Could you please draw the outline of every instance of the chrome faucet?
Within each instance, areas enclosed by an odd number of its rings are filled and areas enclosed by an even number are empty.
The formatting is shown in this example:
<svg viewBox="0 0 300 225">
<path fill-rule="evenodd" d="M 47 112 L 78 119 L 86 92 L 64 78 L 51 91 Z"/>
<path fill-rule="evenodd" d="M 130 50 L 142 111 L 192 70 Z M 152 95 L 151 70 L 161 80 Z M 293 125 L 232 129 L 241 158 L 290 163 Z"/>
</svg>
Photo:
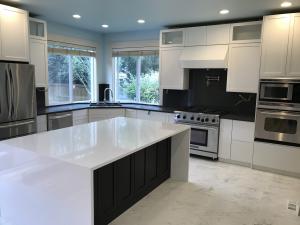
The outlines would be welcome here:
<svg viewBox="0 0 300 225">
<path fill-rule="evenodd" d="M 113 90 L 110 88 L 105 88 L 104 93 L 104 102 L 109 101 L 110 100 L 110 96 L 108 96 L 108 101 L 106 98 L 106 92 L 109 91 L 110 91 L 111 95 L 111 98 L 113 98 Z"/>
</svg>

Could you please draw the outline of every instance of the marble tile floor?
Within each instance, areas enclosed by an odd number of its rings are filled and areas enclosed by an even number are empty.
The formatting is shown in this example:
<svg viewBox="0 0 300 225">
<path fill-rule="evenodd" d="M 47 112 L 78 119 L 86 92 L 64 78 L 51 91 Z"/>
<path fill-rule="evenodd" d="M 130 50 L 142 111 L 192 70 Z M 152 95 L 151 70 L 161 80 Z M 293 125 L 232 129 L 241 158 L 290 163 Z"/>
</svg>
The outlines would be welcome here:
<svg viewBox="0 0 300 225">
<path fill-rule="evenodd" d="M 291 214 L 286 210 L 287 203 L 287 199 L 300 200 L 300 179 L 283 176 L 219 162 L 214 162 L 192 157 L 190 165 L 190 182 L 186 183 L 176 182 L 169 180 L 164 183 L 111 223 L 111 225 L 300 225 L 300 217 Z"/>
</svg>

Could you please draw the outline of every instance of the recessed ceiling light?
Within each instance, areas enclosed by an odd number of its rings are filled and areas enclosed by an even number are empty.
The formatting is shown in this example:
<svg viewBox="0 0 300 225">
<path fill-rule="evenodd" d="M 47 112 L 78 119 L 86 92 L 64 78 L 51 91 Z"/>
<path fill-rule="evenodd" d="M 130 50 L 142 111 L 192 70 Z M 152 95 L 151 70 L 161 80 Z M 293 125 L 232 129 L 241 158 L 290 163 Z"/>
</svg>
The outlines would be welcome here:
<svg viewBox="0 0 300 225">
<path fill-rule="evenodd" d="M 106 24 L 103 24 L 102 27 L 104 28 L 108 28 L 110 26 Z"/>
<path fill-rule="evenodd" d="M 81 17 L 79 14 L 75 14 L 74 13 L 73 18 L 78 19 L 82 18 Z"/>
<path fill-rule="evenodd" d="M 146 22 L 144 21 L 146 20 L 140 19 L 136 21 L 140 24 L 144 24 Z"/>
<path fill-rule="evenodd" d="M 292 5 L 292 3 L 287 1 L 286 1 L 282 3 L 281 6 L 281 7 L 285 8 L 293 6 Z"/>
<path fill-rule="evenodd" d="M 223 15 L 228 14 L 230 11 L 227 9 L 222 9 L 222 11 L 221 9 L 219 13 Z"/>
</svg>

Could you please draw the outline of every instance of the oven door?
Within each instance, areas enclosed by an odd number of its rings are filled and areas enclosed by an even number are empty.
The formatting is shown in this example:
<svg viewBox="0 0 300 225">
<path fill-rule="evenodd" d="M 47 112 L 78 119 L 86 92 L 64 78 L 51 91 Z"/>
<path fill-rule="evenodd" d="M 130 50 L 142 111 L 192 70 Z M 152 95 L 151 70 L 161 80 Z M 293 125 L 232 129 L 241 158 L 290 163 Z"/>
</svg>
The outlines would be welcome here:
<svg viewBox="0 0 300 225">
<path fill-rule="evenodd" d="M 191 126 L 191 133 L 190 148 L 193 150 L 200 151 L 204 151 L 212 153 L 218 153 L 218 146 L 219 130 L 217 127 L 199 126 Z"/>
<path fill-rule="evenodd" d="M 267 100 L 283 102 L 288 101 L 292 101 L 293 95 L 293 84 L 283 83 L 262 83 L 264 82 L 260 83 L 260 101 Z"/>
<path fill-rule="evenodd" d="M 257 111 L 256 118 L 255 137 L 259 139 L 281 142 L 297 144 L 300 144 L 300 113 L 295 112 L 283 111 L 272 110 L 258 109 Z"/>
</svg>

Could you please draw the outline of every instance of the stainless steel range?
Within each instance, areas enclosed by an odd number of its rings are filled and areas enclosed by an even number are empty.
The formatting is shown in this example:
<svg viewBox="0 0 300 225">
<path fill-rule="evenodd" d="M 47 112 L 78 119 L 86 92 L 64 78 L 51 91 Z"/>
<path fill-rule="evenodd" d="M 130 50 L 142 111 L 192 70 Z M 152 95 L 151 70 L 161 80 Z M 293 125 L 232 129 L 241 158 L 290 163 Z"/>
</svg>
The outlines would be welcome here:
<svg viewBox="0 0 300 225">
<path fill-rule="evenodd" d="M 191 154 L 193 154 L 212 158 L 213 159 L 217 159 L 218 157 L 219 128 L 220 126 L 220 115 L 214 112 L 209 113 L 197 112 L 179 111 L 175 111 L 175 115 L 174 119 L 176 123 L 190 125 L 191 127 L 191 131 L 190 150 Z"/>
</svg>

